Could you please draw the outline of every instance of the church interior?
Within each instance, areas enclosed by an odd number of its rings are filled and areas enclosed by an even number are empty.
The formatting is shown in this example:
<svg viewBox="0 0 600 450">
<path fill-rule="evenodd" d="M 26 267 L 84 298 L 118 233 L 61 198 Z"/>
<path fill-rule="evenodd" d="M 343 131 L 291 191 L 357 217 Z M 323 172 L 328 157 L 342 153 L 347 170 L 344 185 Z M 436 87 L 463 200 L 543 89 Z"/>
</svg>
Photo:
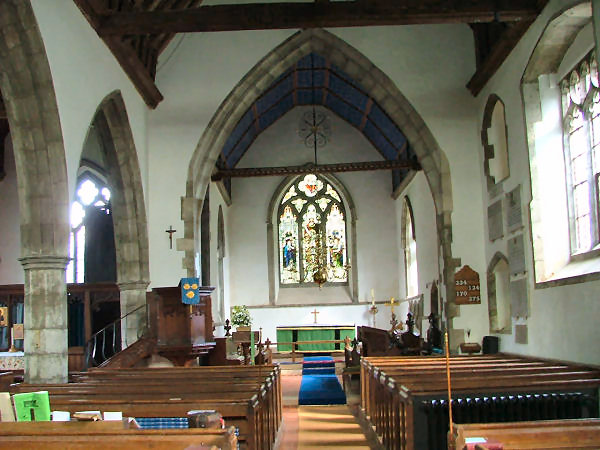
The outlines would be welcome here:
<svg viewBox="0 0 600 450">
<path fill-rule="evenodd" d="M 50 390 L 50 404 L 73 408 L 59 384 L 108 384 L 97 395 L 132 395 L 126 383 L 149 383 L 154 408 L 139 409 L 153 418 L 161 411 L 223 408 L 223 418 L 247 403 L 245 382 L 260 394 L 233 433 L 202 437 L 228 449 L 238 437 L 244 448 L 320 448 L 318 425 L 335 416 L 364 431 L 365 443 L 346 441 L 346 448 L 437 448 L 446 444 L 448 421 L 441 432 L 402 399 L 433 391 L 427 417 L 444 408 L 455 443 L 484 431 L 466 426 L 466 404 L 479 395 L 502 397 L 577 401 L 577 415 L 522 416 L 537 438 L 557 442 L 554 425 L 535 424 L 538 419 L 586 419 L 564 433 L 599 445 L 600 350 L 595 331 L 600 313 L 600 79 L 599 73 L 600 1 L 564 0 L 479 1 L 345 0 L 0 0 L 0 380 L 11 394 Z M 344 412 L 301 405 L 306 374 L 329 372 L 331 354 L 334 385 L 343 382 Z M 168 392 L 186 405 L 161 405 L 155 398 Z M 162 435 L 162 445 L 182 445 L 185 435 Z M 11 439 L 42 439 L 32 431 L 19 428 Z M 190 366 L 221 367 L 222 371 L 191 375 Z M 448 409 L 451 371 L 455 373 L 456 403 Z M 122 446 L 140 437 L 121 431 L 113 436 Z M 484 428 L 499 443 L 510 432 Z M 198 389 L 193 394 L 172 386 L 180 381 Z M 141 370 L 155 370 L 164 386 Z M 299 430 L 309 422 L 316 435 Z M 13 435 L 1 429 L 0 441 Z"/>
</svg>

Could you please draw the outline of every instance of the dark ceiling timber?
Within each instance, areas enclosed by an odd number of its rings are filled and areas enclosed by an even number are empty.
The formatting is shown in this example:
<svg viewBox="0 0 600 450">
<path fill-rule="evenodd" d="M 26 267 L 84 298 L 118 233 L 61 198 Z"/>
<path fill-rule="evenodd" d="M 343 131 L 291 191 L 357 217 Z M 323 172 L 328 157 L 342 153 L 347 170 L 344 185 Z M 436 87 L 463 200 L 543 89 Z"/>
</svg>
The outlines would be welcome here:
<svg viewBox="0 0 600 450">
<path fill-rule="evenodd" d="M 396 25 L 436 24 L 527 21 L 534 19 L 539 12 L 537 0 L 483 0 L 475 2 L 471 0 L 441 1 L 402 1 L 398 0 L 370 1 L 362 1 L 349 2 L 277 3 L 230 4 L 207 6 L 181 11 L 133 11 L 106 15 L 100 18 L 100 25 L 97 31 L 102 36 L 134 34 L 254 30 L 272 29 L 321 28 Z"/>
<path fill-rule="evenodd" d="M 475 37 L 477 60 L 476 71 L 466 87 L 476 96 L 500 66 L 549 0 L 365 0 L 343 1 L 317 0 L 300 3 L 256 3 L 201 6 L 202 0 L 73 0 L 121 65 L 148 106 L 153 109 L 164 99 L 155 83 L 156 66 L 160 54 L 177 33 L 188 32 L 321 28 L 397 25 L 450 24 L 462 23 L 471 25 Z"/>
<path fill-rule="evenodd" d="M 366 171 L 398 169 L 404 169 L 421 170 L 420 166 L 417 161 L 396 160 L 392 161 L 377 161 L 346 163 L 324 164 L 315 165 L 309 164 L 298 166 L 272 167 L 224 169 L 217 170 L 211 177 L 211 181 L 219 181 L 225 178 L 242 177 L 256 177 L 290 175 L 296 175 L 312 173 L 326 173 L 343 172 Z"/>
</svg>

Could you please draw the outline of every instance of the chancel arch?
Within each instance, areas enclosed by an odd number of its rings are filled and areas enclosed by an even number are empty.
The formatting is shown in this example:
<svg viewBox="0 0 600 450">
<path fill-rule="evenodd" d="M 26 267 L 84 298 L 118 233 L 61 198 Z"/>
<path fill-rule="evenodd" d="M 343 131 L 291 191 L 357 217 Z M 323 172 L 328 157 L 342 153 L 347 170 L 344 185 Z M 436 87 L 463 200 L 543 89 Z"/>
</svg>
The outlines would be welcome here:
<svg viewBox="0 0 600 450">
<path fill-rule="evenodd" d="M 247 113 L 249 106 L 256 102 L 285 72 L 302 58 L 314 52 L 338 67 L 363 86 L 365 93 L 377 103 L 389 121 L 401 130 L 424 172 L 432 194 L 436 210 L 438 241 L 443 259 L 441 279 L 446 280 L 446 300 L 453 304 L 454 296 L 453 282 L 456 262 L 452 257 L 452 224 L 451 220 L 452 204 L 452 192 L 449 165 L 447 159 L 418 113 L 400 91 L 393 81 L 362 54 L 332 33 L 318 28 L 298 32 L 260 60 L 241 80 L 219 107 L 202 136 L 190 161 L 186 194 L 189 204 L 203 197 L 222 150 L 238 124 Z M 193 234 L 198 218 L 184 215 L 186 234 Z M 187 250 L 184 259 L 184 264 L 191 264 L 194 258 L 194 250 Z M 445 308 L 449 313 L 448 318 L 454 317 L 457 312 L 455 308 Z M 269 291 L 274 292 L 274 281 L 271 279 Z M 194 270 L 190 265 L 187 273 Z M 273 259 L 275 255 L 269 255 L 269 260 Z"/>
</svg>

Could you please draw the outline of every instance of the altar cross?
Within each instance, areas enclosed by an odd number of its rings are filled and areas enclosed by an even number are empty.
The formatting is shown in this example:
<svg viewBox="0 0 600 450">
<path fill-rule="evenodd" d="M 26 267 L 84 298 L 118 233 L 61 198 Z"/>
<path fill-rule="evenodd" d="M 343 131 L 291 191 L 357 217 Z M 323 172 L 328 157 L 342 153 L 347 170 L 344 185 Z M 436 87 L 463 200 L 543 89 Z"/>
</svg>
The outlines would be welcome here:
<svg viewBox="0 0 600 450">
<path fill-rule="evenodd" d="M 169 229 L 165 230 L 166 233 L 169 233 L 170 249 L 172 249 L 172 240 L 173 236 L 172 235 L 178 230 L 173 229 L 172 225 L 170 225 Z"/>
<path fill-rule="evenodd" d="M 313 312 L 310 313 L 313 314 L 314 314 L 314 324 L 317 324 L 317 314 L 319 313 L 316 309 L 316 307 Z"/>
</svg>

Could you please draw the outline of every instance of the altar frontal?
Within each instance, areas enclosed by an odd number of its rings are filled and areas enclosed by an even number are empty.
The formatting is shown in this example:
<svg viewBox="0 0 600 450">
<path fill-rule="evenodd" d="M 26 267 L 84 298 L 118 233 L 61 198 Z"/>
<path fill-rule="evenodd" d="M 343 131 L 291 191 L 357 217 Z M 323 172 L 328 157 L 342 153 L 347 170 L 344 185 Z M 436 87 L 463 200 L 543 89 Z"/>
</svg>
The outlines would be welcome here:
<svg viewBox="0 0 600 450">
<path fill-rule="evenodd" d="M 277 340 L 277 350 L 283 353 L 292 352 L 292 343 L 301 342 L 307 342 L 296 344 L 296 351 L 303 352 L 324 352 L 339 351 L 343 350 L 343 343 L 313 343 L 316 341 L 343 340 L 348 336 L 352 341 L 355 337 L 355 325 L 328 325 L 320 324 L 318 325 L 282 326 L 276 328 Z"/>
</svg>

